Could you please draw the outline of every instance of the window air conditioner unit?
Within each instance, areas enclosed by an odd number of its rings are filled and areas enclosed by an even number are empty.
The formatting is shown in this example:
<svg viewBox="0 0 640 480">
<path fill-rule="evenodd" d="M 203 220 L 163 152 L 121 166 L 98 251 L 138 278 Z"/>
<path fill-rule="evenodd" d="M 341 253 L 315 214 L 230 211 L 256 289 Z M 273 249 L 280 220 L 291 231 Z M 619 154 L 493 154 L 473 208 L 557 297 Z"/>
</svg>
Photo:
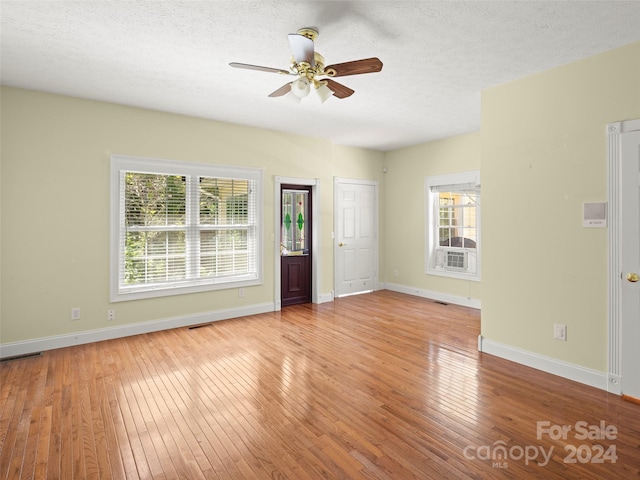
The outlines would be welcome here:
<svg viewBox="0 0 640 480">
<path fill-rule="evenodd" d="M 465 271 L 468 269 L 468 251 L 459 249 L 436 248 L 435 267 L 444 270 Z"/>
<path fill-rule="evenodd" d="M 446 269 L 462 270 L 466 270 L 468 261 L 468 251 L 458 251 L 446 250 Z"/>
</svg>

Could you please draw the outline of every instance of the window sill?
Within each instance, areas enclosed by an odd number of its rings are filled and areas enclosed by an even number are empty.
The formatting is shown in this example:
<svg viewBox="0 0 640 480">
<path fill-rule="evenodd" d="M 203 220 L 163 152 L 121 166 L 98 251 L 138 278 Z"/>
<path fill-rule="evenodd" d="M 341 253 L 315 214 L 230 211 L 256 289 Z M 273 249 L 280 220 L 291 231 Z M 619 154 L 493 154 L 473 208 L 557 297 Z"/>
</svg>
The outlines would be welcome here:
<svg viewBox="0 0 640 480">
<path fill-rule="evenodd" d="M 142 290 L 118 293 L 112 294 L 110 300 L 112 303 L 136 300 L 198 293 L 225 290 L 260 285 L 264 284 L 261 278 L 256 279 L 251 279 L 229 282 L 223 282 L 215 284 L 208 284 L 187 286 L 176 288 L 159 288 L 151 290 Z"/>
<path fill-rule="evenodd" d="M 426 275 L 431 275 L 443 277 L 452 278 L 470 281 L 479 282 L 481 281 L 480 274 L 478 273 L 468 273 L 458 272 L 446 270 L 440 270 L 430 269 L 425 272 Z"/>
</svg>

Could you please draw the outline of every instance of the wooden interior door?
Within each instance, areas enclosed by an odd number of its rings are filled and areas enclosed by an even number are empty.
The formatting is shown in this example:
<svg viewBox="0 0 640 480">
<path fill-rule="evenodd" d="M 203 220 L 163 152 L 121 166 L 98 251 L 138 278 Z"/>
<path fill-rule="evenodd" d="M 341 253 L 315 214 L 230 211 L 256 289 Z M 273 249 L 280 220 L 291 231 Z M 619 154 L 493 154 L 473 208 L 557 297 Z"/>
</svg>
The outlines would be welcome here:
<svg viewBox="0 0 640 480">
<path fill-rule="evenodd" d="M 311 242 L 312 224 L 311 206 L 312 198 L 310 186 L 294 185 L 283 185 L 281 187 L 281 284 L 281 306 L 311 302 L 312 286 Z"/>
</svg>

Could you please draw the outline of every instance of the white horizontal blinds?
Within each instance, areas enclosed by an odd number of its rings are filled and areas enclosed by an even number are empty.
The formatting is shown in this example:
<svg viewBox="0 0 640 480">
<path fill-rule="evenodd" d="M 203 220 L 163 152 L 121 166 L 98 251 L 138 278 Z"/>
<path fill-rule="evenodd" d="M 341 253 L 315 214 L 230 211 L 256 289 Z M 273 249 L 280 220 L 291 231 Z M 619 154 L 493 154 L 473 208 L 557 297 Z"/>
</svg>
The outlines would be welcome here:
<svg viewBox="0 0 640 480">
<path fill-rule="evenodd" d="M 133 292 L 258 279 L 256 180 L 121 171 L 120 175 L 121 207 L 121 243 L 123 247 L 120 264 L 120 292 Z"/>
<path fill-rule="evenodd" d="M 111 155 L 111 276 L 110 281 L 112 302 L 229 288 L 233 285 L 258 285 L 262 279 L 260 252 L 262 207 L 259 201 L 262 189 L 262 169 Z"/>
<path fill-rule="evenodd" d="M 431 185 L 430 188 L 432 192 L 450 192 L 454 191 L 463 193 L 468 192 L 472 194 L 479 193 L 480 189 L 480 186 L 472 182 L 467 183 L 453 184 L 444 185 L 446 184 Z"/>
<path fill-rule="evenodd" d="M 186 243 L 187 239 L 186 209 L 186 180 L 184 176 L 133 172 L 121 172 L 121 189 L 124 193 L 124 225 L 122 230 L 124 249 L 121 268 L 121 286 L 154 285 L 185 280 L 187 271 Z"/>
<path fill-rule="evenodd" d="M 246 179 L 199 177 L 199 236 L 197 240 L 199 244 L 199 273 L 200 277 L 219 278 L 241 275 L 255 276 L 257 272 L 257 239 L 255 182 Z"/>
</svg>

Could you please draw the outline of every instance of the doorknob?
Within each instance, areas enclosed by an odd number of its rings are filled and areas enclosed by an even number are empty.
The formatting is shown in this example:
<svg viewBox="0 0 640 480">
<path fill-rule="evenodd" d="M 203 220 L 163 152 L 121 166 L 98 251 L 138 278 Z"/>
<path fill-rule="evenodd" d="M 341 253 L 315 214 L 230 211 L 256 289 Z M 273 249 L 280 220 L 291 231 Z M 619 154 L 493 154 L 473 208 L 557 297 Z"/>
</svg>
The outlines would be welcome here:
<svg viewBox="0 0 640 480">
<path fill-rule="evenodd" d="M 346 243 L 341 242 L 337 245 L 340 247 L 347 245 Z"/>
<path fill-rule="evenodd" d="M 640 276 L 636 273 L 629 273 L 626 275 L 626 279 L 630 282 L 637 282 L 640 280 Z"/>
</svg>

